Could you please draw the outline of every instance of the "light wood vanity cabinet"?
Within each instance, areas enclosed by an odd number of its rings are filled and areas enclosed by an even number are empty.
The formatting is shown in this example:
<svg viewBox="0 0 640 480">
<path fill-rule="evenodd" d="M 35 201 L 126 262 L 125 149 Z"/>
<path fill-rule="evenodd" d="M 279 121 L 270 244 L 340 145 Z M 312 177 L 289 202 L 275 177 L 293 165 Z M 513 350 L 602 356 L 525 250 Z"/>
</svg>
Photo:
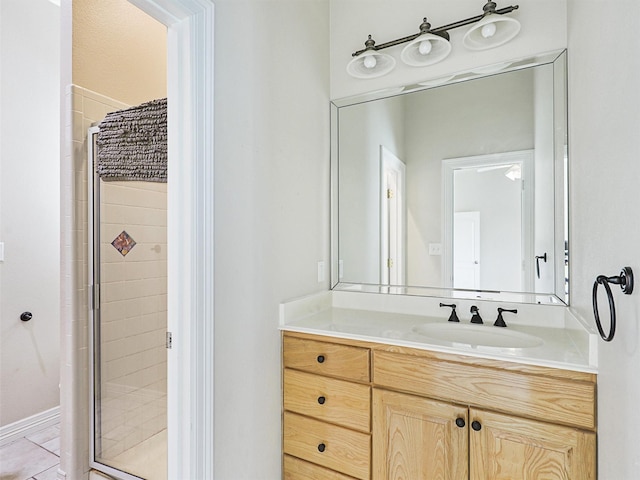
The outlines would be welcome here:
<svg viewBox="0 0 640 480">
<path fill-rule="evenodd" d="M 456 480 L 468 478 L 468 434 L 465 428 L 460 428 L 455 421 L 467 423 L 467 408 L 412 395 L 379 389 L 373 389 L 373 479 L 445 479 Z"/>
<path fill-rule="evenodd" d="M 510 479 L 577 479 L 592 480 L 596 478 L 596 442 L 595 433 L 562 426 L 474 409 L 470 409 L 470 422 L 478 422 L 479 430 L 471 429 L 470 434 L 470 479 L 475 480 Z"/>
<path fill-rule="evenodd" d="M 283 362 L 285 367 L 283 377 L 284 400 L 283 435 L 284 467 L 284 478 L 288 480 L 353 479 L 369 480 L 371 467 L 370 402 L 371 397 L 370 374 L 370 349 L 331 342 L 313 340 L 285 335 L 283 339 Z"/>
<path fill-rule="evenodd" d="M 379 480 L 511 480 L 524 479 L 565 480 L 596 480 L 596 427 L 595 406 L 596 378 L 593 374 L 400 347 L 285 332 L 284 337 L 284 478 L 288 480 L 347 480 L 351 478 Z M 323 370 L 312 362 L 322 352 L 332 352 L 331 367 Z M 326 392 L 333 397 L 331 408 L 323 409 L 313 403 Z M 316 448 L 322 442 L 334 448 L 332 455 L 325 455 Z M 348 363 L 352 357 L 355 363 L 339 367 L 336 355 Z"/>
</svg>

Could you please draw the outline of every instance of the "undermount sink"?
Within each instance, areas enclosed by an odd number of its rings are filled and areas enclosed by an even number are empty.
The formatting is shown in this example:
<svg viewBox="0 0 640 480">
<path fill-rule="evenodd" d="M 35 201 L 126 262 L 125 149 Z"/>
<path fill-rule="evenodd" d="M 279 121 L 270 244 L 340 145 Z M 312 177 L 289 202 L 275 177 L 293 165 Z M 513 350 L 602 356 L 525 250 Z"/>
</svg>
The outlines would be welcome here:
<svg viewBox="0 0 640 480">
<path fill-rule="evenodd" d="M 474 325 L 450 322 L 446 323 L 437 323 L 423 324 L 413 328 L 414 333 L 436 340 L 456 344 L 463 344 L 469 346 L 475 346 L 499 348 L 530 348 L 539 346 L 543 344 L 543 340 L 535 336 L 501 327 L 496 327 L 489 325 Z"/>
</svg>

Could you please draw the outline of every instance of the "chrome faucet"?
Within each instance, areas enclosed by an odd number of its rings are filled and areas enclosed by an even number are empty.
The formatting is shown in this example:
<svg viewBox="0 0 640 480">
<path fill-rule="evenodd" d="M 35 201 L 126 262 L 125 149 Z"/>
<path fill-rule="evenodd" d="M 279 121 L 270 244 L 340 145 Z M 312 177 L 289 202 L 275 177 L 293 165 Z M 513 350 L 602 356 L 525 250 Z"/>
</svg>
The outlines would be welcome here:
<svg viewBox="0 0 640 480">
<path fill-rule="evenodd" d="M 474 305 L 475 306 L 471 306 L 470 311 L 472 313 L 472 317 L 470 321 L 471 323 L 476 324 L 483 324 L 483 321 L 479 314 L 478 307 Z"/>
<path fill-rule="evenodd" d="M 498 310 L 498 316 L 495 322 L 494 321 L 494 326 L 501 327 L 507 327 L 507 325 L 504 320 L 502 314 L 504 312 L 508 312 L 512 313 L 517 314 L 517 309 L 504 309 L 499 307 L 497 310 Z"/>
</svg>

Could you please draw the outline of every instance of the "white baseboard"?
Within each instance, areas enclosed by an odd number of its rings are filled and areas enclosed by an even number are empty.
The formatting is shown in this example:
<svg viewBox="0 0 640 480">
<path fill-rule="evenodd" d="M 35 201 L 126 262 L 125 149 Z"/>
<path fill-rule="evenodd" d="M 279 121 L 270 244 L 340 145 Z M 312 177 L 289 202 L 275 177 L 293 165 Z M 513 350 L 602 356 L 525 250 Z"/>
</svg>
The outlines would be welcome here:
<svg viewBox="0 0 640 480">
<path fill-rule="evenodd" d="M 54 425 L 60 421 L 60 407 L 58 406 L 53 408 L 2 427 L 0 427 L 0 446 L 7 444 L 26 436 L 48 428 L 50 426 Z"/>
</svg>

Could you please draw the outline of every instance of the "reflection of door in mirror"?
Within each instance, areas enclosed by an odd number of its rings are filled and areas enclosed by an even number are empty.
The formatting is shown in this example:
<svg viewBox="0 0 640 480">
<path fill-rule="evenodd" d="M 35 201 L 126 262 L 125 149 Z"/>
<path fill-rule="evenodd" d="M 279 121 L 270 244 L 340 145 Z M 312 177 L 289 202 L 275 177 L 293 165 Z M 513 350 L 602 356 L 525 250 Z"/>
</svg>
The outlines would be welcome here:
<svg viewBox="0 0 640 480">
<path fill-rule="evenodd" d="M 381 211 L 380 234 L 381 256 L 381 273 L 380 284 L 385 285 L 405 285 L 405 246 L 406 242 L 405 215 L 406 208 L 405 203 L 405 164 L 388 149 L 380 145 L 381 185 L 380 193 L 381 197 L 380 205 Z"/>
<path fill-rule="evenodd" d="M 453 241 L 453 287 L 464 289 L 480 289 L 480 212 L 474 211 L 472 212 L 454 212 L 454 222 L 453 226 L 454 230 Z"/>
<path fill-rule="evenodd" d="M 444 160 L 443 164 L 445 197 L 444 219 L 445 237 L 444 261 L 445 265 L 445 278 L 449 278 L 451 286 L 455 288 L 503 291 L 528 291 L 533 285 L 532 271 L 533 219 L 532 167 L 533 151 L 520 151 Z"/>
</svg>

